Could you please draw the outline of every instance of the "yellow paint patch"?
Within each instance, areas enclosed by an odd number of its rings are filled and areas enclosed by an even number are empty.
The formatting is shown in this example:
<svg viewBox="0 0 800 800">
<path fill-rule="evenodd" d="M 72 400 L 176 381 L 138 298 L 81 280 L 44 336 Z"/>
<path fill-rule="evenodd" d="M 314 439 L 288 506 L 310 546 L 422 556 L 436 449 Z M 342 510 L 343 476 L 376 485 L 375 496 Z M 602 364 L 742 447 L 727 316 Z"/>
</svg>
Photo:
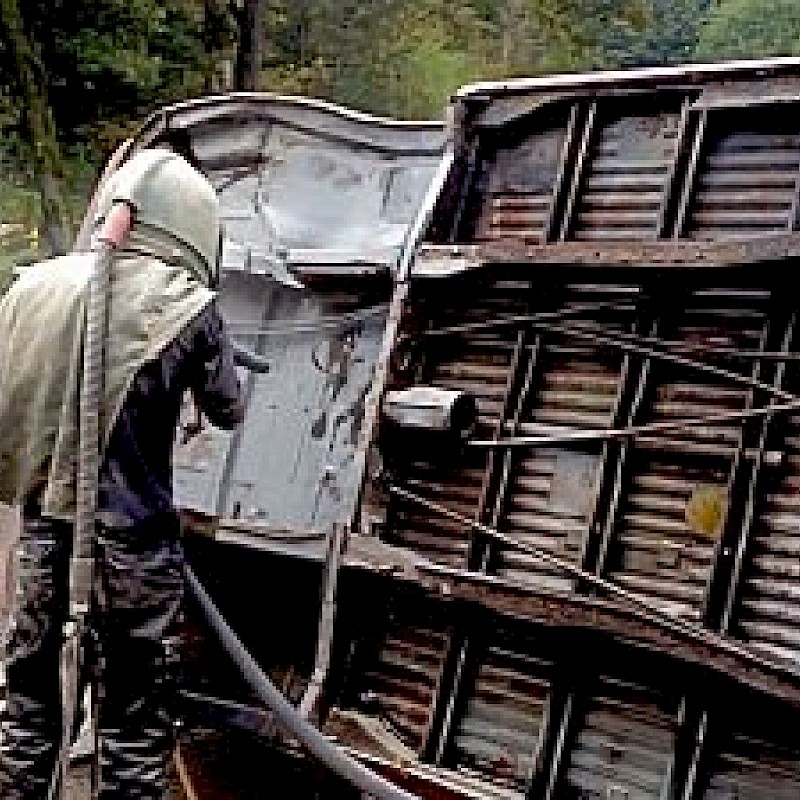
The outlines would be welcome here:
<svg viewBox="0 0 800 800">
<path fill-rule="evenodd" d="M 687 525 L 695 533 L 709 539 L 716 539 L 720 536 L 725 519 L 728 502 L 728 494 L 724 487 L 711 484 L 697 484 L 694 489 L 687 503 L 685 514 Z"/>
</svg>

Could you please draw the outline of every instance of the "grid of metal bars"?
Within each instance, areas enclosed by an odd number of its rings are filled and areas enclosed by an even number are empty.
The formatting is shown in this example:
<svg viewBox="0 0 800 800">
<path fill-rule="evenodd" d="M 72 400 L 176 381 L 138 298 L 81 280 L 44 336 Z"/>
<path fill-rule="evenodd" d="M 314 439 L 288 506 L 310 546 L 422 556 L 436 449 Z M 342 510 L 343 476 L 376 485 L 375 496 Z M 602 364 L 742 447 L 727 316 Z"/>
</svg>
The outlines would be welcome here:
<svg viewBox="0 0 800 800">
<path fill-rule="evenodd" d="M 446 506 L 550 552 L 638 593 L 668 613 L 741 637 L 774 657 L 798 661 L 800 620 L 792 605 L 800 596 L 795 494 L 800 486 L 800 416 L 731 424 L 718 422 L 620 443 L 610 441 L 519 451 L 469 452 L 470 462 L 444 471 L 410 476 L 410 486 Z M 795 320 L 780 290 L 708 286 L 697 290 L 657 283 L 622 286 L 575 284 L 544 292 L 539 287 L 559 284 L 552 275 L 515 288 L 490 280 L 445 313 L 420 303 L 415 312 L 440 328 L 515 313 L 568 310 L 571 304 L 611 300 L 612 307 L 545 324 L 478 329 L 424 343 L 415 380 L 476 392 L 483 436 L 500 438 L 562 427 L 590 430 L 700 417 L 761 406 L 798 384 L 779 359 L 791 351 Z M 575 100 L 539 129 L 504 140 L 498 133 L 472 144 L 473 166 L 459 207 L 478 206 L 450 228 L 452 243 L 490 241 L 640 241 L 673 238 L 747 238 L 797 229 L 800 187 L 800 121 L 785 108 L 756 115 L 692 105 L 698 92 L 671 91 L 663 96 Z M 509 797 L 665 798 L 795 796 L 800 789 L 794 756 L 774 743 L 740 731 L 709 754 L 704 740 L 710 712 L 687 714 L 693 698 L 656 689 L 655 675 L 636 685 L 610 676 L 595 684 L 556 690 L 551 667 L 532 644 L 484 635 L 466 621 L 452 629 L 443 645 L 426 727 L 416 741 L 425 759 L 510 792 Z M 453 523 L 394 500 L 386 537 L 424 555 L 555 592 L 585 591 L 575 580 L 489 542 Z M 677 763 L 677 740 L 693 741 L 693 759 Z M 408 519 L 426 534 L 410 537 Z M 459 548 L 439 552 L 454 538 Z"/>
</svg>

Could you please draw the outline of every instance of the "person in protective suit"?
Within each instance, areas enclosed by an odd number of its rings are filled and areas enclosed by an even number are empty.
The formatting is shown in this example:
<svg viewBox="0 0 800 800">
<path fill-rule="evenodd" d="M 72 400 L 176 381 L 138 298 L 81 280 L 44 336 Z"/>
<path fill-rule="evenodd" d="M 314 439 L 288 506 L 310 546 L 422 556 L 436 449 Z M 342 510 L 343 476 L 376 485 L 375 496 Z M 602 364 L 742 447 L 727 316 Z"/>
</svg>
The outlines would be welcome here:
<svg viewBox="0 0 800 800">
<path fill-rule="evenodd" d="M 222 237 L 218 199 L 209 182 L 182 157 L 163 148 L 136 153 L 101 187 L 96 205 L 98 226 L 116 203 L 128 203 L 134 215 L 130 235 L 112 257 L 104 370 L 95 584 L 99 676 L 96 724 L 98 756 L 94 791 L 99 798 L 163 798 L 174 727 L 172 695 L 176 660 L 176 630 L 184 593 L 178 523 L 172 502 L 171 451 L 186 391 L 213 425 L 229 429 L 242 420 L 243 408 L 231 347 L 214 301 Z M 0 501 L 23 506 L 15 598 L 6 650 L 7 700 L 0 733 L 0 798 L 45 798 L 58 754 L 62 729 L 59 684 L 60 647 L 68 600 L 68 576 L 76 493 L 78 401 L 91 255 L 76 253 L 26 268 L 0 302 Z"/>
</svg>

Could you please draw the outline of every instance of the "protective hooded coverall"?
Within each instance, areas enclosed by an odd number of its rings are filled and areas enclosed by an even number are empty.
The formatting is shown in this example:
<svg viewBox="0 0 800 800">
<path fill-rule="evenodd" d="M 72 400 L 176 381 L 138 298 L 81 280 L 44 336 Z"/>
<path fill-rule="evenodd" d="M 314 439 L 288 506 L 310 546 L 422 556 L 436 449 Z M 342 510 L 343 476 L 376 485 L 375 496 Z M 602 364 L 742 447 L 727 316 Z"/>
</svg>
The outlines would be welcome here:
<svg viewBox="0 0 800 800">
<path fill-rule="evenodd" d="M 212 424 L 228 428 L 240 421 L 243 413 L 232 351 L 213 300 L 221 238 L 218 201 L 208 181 L 181 157 L 166 150 L 144 150 L 125 163 L 101 189 L 97 204 L 99 222 L 116 201 L 128 202 L 135 212 L 132 233 L 112 260 L 105 361 L 105 393 L 100 418 L 103 448 L 99 487 L 95 605 L 99 680 L 97 721 L 98 755 L 95 791 L 100 798 L 162 798 L 174 726 L 172 694 L 176 662 L 176 630 L 183 598 L 182 555 L 172 498 L 171 451 L 183 397 L 188 390 Z M 61 737 L 59 663 L 62 629 L 68 605 L 68 577 L 75 495 L 76 431 L 76 386 L 79 381 L 89 256 L 69 256 L 29 268 L 0 302 L 0 423 L 0 500 L 22 504 L 23 528 L 17 555 L 17 583 L 6 657 L 7 705 L 0 734 L 0 798 L 45 798 Z"/>
</svg>

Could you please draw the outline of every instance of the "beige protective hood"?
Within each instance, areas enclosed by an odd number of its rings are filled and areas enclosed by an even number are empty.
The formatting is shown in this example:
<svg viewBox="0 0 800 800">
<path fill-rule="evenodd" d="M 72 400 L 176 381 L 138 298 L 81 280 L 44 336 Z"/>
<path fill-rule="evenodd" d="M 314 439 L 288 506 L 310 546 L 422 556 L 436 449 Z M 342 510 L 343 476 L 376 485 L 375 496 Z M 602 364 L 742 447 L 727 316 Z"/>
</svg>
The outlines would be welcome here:
<svg viewBox="0 0 800 800">
<path fill-rule="evenodd" d="M 107 181 L 96 204 L 101 218 L 116 200 L 125 200 L 135 208 L 135 225 L 128 243 L 112 259 L 105 362 L 105 393 L 100 423 L 105 447 L 132 381 L 140 366 L 155 358 L 213 298 L 220 237 L 219 207 L 213 189 L 206 179 L 179 156 L 161 149 L 138 153 Z M 42 509 L 48 515 L 70 518 L 74 512 L 78 433 L 78 404 L 89 279 L 95 255 L 77 254 L 50 260 L 27 268 L 0 301 L 0 501 L 13 504 L 23 501 L 31 492 L 42 490 Z"/>
</svg>

